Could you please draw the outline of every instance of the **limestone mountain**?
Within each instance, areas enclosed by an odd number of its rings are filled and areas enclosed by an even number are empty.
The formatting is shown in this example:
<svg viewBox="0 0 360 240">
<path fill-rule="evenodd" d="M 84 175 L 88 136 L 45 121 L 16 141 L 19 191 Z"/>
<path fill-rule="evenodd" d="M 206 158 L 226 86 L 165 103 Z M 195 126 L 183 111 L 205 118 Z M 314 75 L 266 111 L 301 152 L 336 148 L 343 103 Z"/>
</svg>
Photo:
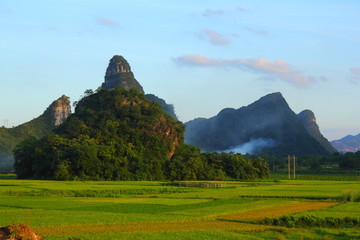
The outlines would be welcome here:
<svg viewBox="0 0 360 240">
<path fill-rule="evenodd" d="M 199 147 L 206 151 L 235 151 L 246 146 L 251 153 L 260 153 L 260 151 L 265 149 L 270 153 L 278 155 L 325 155 L 331 153 L 310 135 L 297 115 L 291 110 L 286 101 L 280 93 L 272 93 L 261 98 L 248 106 L 237 109 L 227 108 L 222 110 L 215 116 L 209 119 L 201 118 L 190 121 L 186 123 L 185 138 L 185 142 Z"/>
<path fill-rule="evenodd" d="M 164 178 L 164 165 L 174 154 L 179 145 L 183 143 L 183 125 L 164 113 L 157 103 L 148 101 L 144 94 L 133 88 L 129 90 L 120 87 L 110 90 L 102 89 L 83 98 L 77 105 L 75 111 L 64 123 L 40 140 L 30 139 L 26 142 L 21 143 L 14 152 L 16 161 L 15 166 L 19 178 L 81 179 L 134 180 L 151 180 Z"/>
<path fill-rule="evenodd" d="M 331 141 L 331 143 L 338 151 L 343 152 L 355 152 L 360 151 L 360 134 L 354 136 L 353 135 L 349 135 L 337 140 Z"/>
<path fill-rule="evenodd" d="M 67 117 L 71 114 L 71 108 L 69 98 L 64 95 L 63 96 L 52 102 L 49 107 L 45 110 L 43 114 L 36 118 L 30 121 L 15 127 L 11 128 L 6 128 L 4 127 L 0 128 L 0 169 L 4 169 L 11 170 L 14 161 L 13 157 L 12 152 L 15 146 L 22 141 L 30 136 L 32 136 L 36 138 L 40 138 L 44 136 L 56 127 L 63 123 Z"/>
<path fill-rule="evenodd" d="M 110 60 L 108 67 L 107 66 L 104 82 L 101 87 L 105 89 L 113 89 L 118 87 L 122 87 L 128 90 L 132 88 L 138 89 L 141 93 L 145 93 L 142 87 L 138 81 L 136 80 L 129 64 L 125 58 L 121 56 L 117 55 L 114 55 Z"/>
<path fill-rule="evenodd" d="M 331 144 L 321 133 L 318 125 L 316 121 L 315 114 L 310 110 L 304 110 L 298 114 L 298 118 L 299 118 L 310 135 L 311 136 L 319 142 L 329 153 L 334 153 L 338 151 L 331 145 Z"/>
<path fill-rule="evenodd" d="M 105 74 L 104 83 L 100 86 L 105 89 L 113 89 L 118 87 L 122 87 L 128 90 L 132 88 L 136 88 L 142 93 L 144 93 L 143 87 L 140 84 L 135 78 L 130 66 L 126 59 L 122 56 L 116 55 L 111 58 Z M 165 100 L 153 94 L 146 94 L 147 100 L 157 102 L 163 109 L 167 113 L 171 116 L 176 120 L 178 120 L 175 113 L 174 107 L 172 104 L 168 104 Z"/>
</svg>

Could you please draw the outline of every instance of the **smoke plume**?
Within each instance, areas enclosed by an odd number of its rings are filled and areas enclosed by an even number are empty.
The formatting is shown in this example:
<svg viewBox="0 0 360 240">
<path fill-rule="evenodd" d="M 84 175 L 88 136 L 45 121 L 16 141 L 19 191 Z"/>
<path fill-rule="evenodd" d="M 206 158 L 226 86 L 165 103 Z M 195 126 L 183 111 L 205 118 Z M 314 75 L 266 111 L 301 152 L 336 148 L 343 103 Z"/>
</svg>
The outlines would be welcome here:
<svg viewBox="0 0 360 240">
<path fill-rule="evenodd" d="M 248 153 L 249 154 L 253 154 L 260 153 L 261 150 L 266 148 L 270 148 L 274 146 L 275 146 L 275 141 L 274 139 L 259 138 L 255 139 L 252 139 L 248 142 L 228 149 L 223 152 L 231 152 L 244 154 Z"/>
</svg>

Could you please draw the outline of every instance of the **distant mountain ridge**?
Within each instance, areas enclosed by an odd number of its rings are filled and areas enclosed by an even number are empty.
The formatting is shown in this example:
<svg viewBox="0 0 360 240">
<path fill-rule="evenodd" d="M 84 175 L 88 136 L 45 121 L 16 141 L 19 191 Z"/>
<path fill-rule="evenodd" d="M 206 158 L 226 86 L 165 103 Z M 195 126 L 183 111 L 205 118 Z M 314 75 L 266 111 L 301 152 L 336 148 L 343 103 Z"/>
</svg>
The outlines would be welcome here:
<svg viewBox="0 0 360 240">
<path fill-rule="evenodd" d="M 248 106 L 237 109 L 227 108 L 222 110 L 215 116 L 209 119 L 199 118 L 193 120 L 185 123 L 186 128 L 185 133 L 185 142 L 199 147 L 206 151 L 230 151 L 245 145 L 246 144 L 252 144 L 255 146 L 252 153 L 259 153 L 262 148 L 273 154 L 282 155 L 294 154 L 292 155 L 326 155 L 332 153 L 324 146 L 309 134 L 302 121 L 290 108 L 281 93 L 272 93 L 261 98 Z"/>
<path fill-rule="evenodd" d="M 342 138 L 337 140 L 331 141 L 332 146 L 334 146 L 338 151 L 343 152 L 355 152 L 360 151 L 360 134 L 354 136 L 352 135 L 348 135 Z"/>
</svg>

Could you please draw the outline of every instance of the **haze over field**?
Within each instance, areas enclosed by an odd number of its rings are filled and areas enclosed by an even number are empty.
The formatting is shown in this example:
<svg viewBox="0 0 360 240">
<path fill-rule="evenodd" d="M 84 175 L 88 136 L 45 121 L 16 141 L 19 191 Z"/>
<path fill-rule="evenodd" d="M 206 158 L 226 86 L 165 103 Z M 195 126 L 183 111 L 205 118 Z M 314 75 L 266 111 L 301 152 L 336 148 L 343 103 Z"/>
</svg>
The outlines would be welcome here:
<svg viewBox="0 0 360 240">
<path fill-rule="evenodd" d="M 160 96 L 175 106 L 175 110 L 180 120 L 185 122 L 198 117 L 210 117 L 227 107 L 238 108 L 249 104 L 268 93 L 281 92 L 293 110 L 297 113 L 304 109 L 311 109 L 315 114 L 322 133 L 331 141 L 349 134 L 355 135 L 360 133 L 360 112 L 356 106 L 360 99 L 359 91 L 360 77 L 360 14 L 360 2 L 356 0 L 338 1 L 303 1 L 294 3 L 287 1 L 216 1 L 183 1 L 179 2 L 159 1 L 153 2 L 137 0 L 127 2 L 110 0 L 96 1 L 42 0 L 28 1 L 0 1 L 0 21 L 2 35 L 0 39 L 0 87 L 1 91 L 0 112 L 0 125 L 15 126 L 40 115 L 50 102 L 64 94 L 76 102 L 86 89 L 96 89 L 103 80 L 108 59 L 115 54 L 120 54 L 128 60 L 136 77 L 146 92 Z"/>
</svg>

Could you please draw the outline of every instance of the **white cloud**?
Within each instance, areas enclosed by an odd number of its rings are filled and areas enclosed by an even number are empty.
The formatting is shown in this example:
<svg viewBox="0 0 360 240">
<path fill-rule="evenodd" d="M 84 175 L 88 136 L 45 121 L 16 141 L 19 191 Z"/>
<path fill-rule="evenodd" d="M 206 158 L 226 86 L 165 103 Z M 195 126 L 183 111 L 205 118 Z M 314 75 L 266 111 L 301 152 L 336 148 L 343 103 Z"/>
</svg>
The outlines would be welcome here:
<svg viewBox="0 0 360 240">
<path fill-rule="evenodd" d="M 243 28 L 250 32 L 260 35 L 264 35 L 262 36 L 268 35 L 268 34 L 267 30 L 263 29 L 255 29 L 248 27 Z"/>
<path fill-rule="evenodd" d="M 96 19 L 99 24 L 109 27 L 117 27 L 120 25 L 117 22 L 110 19 L 101 17 L 97 17 Z"/>
<path fill-rule="evenodd" d="M 207 17 L 211 17 L 215 16 L 224 15 L 225 13 L 225 11 L 221 9 L 214 10 L 209 8 L 208 9 L 207 8 L 203 14 L 203 16 Z"/>
<path fill-rule="evenodd" d="M 246 9 L 239 6 L 239 7 L 234 8 L 230 9 L 215 9 L 207 8 L 202 15 L 206 17 L 214 17 L 226 15 L 226 14 L 241 13 L 247 12 L 247 10 Z"/>
<path fill-rule="evenodd" d="M 315 80 L 315 78 L 311 76 L 305 76 L 301 71 L 296 69 L 289 65 L 286 61 L 282 60 L 277 60 L 273 62 L 265 58 L 249 59 L 213 59 L 200 55 L 184 55 L 173 59 L 174 62 L 180 66 L 199 67 L 233 67 L 238 68 L 244 71 L 251 71 L 262 75 L 261 79 L 281 80 L 290 84 L 296 87 L 302 88 L 309 87 Z"/>
<path fill-rule="evenodd" d="M 220 60 L 210 59 L 205 57 L 201 55 L 184 55 L 173 59 L 174 62 L 181 66 L 197 66 L 204 67 L 202 66 L 212 67 L 216 67 L 221 66 Z"/>
<path fill-rule="evenodd" d="M 247 10 L 241 7 L 237 7 L 236 10 L 236 11 L 241 12 L 246 12 Z"/>
<path fill-rule="evenodd" d="M 203 34 L 210 43 L 217 46 L 222 46 L 230 44 L 230 40 L 224 36 L 219 33 L 209 29 L 205 29 L 204 31 L 203 29 Z"/>
</svg>

